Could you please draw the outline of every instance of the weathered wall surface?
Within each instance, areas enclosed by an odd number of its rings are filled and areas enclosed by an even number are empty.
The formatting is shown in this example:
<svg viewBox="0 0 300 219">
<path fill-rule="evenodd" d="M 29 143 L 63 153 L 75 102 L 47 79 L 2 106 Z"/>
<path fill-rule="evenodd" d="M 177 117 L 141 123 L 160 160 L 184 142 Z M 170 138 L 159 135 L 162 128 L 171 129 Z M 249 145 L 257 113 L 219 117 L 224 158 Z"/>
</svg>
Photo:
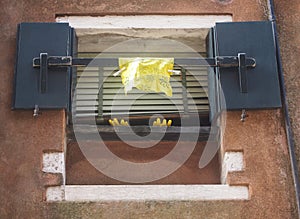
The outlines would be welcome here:
<svg viewBox="0 0 300 219">
<path fill-rule="evenodd" d="M 249 183 L 251 195 L 250 201 L 220 202 L 144 202 L 136 203 L 132 202 L 122 203 L 43 203 L 43 195 L 44 187 L 41 167 L 43 151 L 62 151 L 64 146 L 65 128 L 65 116 L 63 111 L 52 111 L 44 112 L 40 118 L 34 120 L 31 112 L 18 111 L 12 112 L 10 108 L 11 102 L 15 53 L 16 29 L 18 22 L 54 22 L 56 14 L 83 14 L 132 13 L 160 13 L 165 14 L 182 13 L 213 14 L 232 14 L 234 21 L 266 19 L 267 11 L 266 4 L 261 0 L 254 0 L 246 2 L 241 0 L 224 1 L 210 0 L 180 0 L 168 1 L 142 0 L 138 1 L 124 0 L 80 0 L 74 1 L 60 0 L 2 0 L 0 4 L 0 65 L 0 173 L 0 218 L 97 218 L 102 217 L 121 218 L 153 217 L 180 218 L 184 217 L 197 218 L 295 218 L 292 189 L 287 148 L 281 115 L 279 111 L 265 111 L 251 112 L 246 123 L 238 123 L 240 113 L 229 113 L 227 122 L 228 126 L 225 137 L 225 147 L 229 150 L 243 150 L 245 154 L 245 171 L 239 174 L 230 175 L 229 183 L 236 184 L 245 184 Z M 289 96 L 296 138 L 300 139 L 297 133 L 297 116 L 300 112 L 297 108 L 297 70 L 300 66 L 297 62 L 296 47 L 299 43 L 299 30 L 292 21 L 299 21 L 299 3 L 295 0 L 285 2 L 276 1 L 280 27 L 281 41 L 285 72 L 287 76 L 287 86 L 290 91 Z M 295 25 L 290 28 L 286 25 Z"/>
<path fill-rule="evenodd" d="M 299 73 L 300 65 L 300 22 L 299 24 L 300 16 L 300 2 L 296 0 L 286 1 L 281 1 L 277 0 L 275 3 L 275 8 L 278 27 L 279 38 L 281 53 L 283 64 L 283 69 L 285 78 L 285 82 L 287 93 L 287 97 L 289 109 L 293 131 L 297 157 L 298 159 L 298 169 L 300 169 L 300 107 L 299 109 L 300 97 L 299 93 L 300 79 Z"/>
</svg>

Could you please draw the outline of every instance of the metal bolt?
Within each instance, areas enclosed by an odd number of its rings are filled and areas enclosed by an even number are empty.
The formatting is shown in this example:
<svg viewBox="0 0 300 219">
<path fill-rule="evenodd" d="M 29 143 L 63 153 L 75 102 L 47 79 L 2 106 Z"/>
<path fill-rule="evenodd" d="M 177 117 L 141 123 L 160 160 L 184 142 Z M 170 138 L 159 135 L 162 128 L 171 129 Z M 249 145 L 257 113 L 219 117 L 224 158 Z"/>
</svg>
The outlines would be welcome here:
<svg viewBox="0 0 300 219">
<path fill-rule="evenodd" d="M 35 107 L 33 113 L 33 117 L 36 118 L 39 114 L 39 109 L 38 105 L 35 105 Z"/>
<path fill-rule="evenodd" d="M 243 122 L 245 121 L 246 117 L 248 117 L 248 116 L 245 109 L 243 109 L 242 112 L 240 121 Z"/>
</svg>

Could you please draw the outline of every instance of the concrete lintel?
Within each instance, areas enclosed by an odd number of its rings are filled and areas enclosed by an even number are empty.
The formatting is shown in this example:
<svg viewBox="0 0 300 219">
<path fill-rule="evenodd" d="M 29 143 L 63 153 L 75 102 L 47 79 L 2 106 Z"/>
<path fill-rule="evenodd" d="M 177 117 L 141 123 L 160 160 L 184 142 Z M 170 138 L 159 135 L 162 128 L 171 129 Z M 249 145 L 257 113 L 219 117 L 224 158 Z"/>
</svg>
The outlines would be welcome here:
<svg viewBox="0 0 300 219">
<path fill-rule="evenodd" d="M 162 29 L 166 28 L 168 29 L 172 28 L 176 29 L 187 28 L 209 28 L 215 25 L 216 22 L 232 22 L 232 16 L 228 15 L 169 15 L 133 15 L 131 16 L 94 16 L 96 17 L 88 16 L 65 16 L 57 17 L 56 20 L 57 22 L 68 23 L 73 27 L 77 29 L 87 29 L 96 28 L 113 29 L 136 28 L 158 28 Z"/>
</svg>

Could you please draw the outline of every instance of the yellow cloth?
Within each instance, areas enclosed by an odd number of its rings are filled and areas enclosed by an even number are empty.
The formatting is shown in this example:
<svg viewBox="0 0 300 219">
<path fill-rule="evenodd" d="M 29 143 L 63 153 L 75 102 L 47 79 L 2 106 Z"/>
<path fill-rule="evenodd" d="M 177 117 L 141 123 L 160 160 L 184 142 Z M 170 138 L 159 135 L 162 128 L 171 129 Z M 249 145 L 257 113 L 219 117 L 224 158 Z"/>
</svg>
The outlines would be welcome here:
<svg viewBox="0 0 300 219">
<path fill-rule="evenodd" d="M 140 90 L 147 92 L 163 92 L 168 96 L 172 96 L 172 88 L 170 84 L 170 76 L 172 73 L 167 70 L 173 70 L 174 62 L 174 58 L 119 58 L 119 68 L 124 69 L 121 74 L 122 82 L 124 86 L 125 95 L 129 91 L 134 87 Z"/>
</svg>

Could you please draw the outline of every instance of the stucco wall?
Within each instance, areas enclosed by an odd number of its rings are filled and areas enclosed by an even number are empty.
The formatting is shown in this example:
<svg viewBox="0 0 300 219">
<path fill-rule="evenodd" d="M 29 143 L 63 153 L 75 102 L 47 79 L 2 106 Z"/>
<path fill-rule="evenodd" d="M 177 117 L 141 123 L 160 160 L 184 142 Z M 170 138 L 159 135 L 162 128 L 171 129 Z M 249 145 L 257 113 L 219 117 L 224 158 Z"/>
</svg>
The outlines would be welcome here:
<svg viewBox="0 0 300 219">
<path fill-rule="evenodd" d="M 141 13 L 152 13 L 171 14 L 175 13 L 220 14 L 232 14 L 234 21 L 264 20 L 267 16 L 267 8 L 264 0 L 243 1 L 239 0 L 226 1 L 208 0 L 180 0 L 168 1 L 142 0 L 138 1 L 122 0 L 108 0 L 100 1 L 92 0 L 62 1 L 52 0 L 2 0 L 0 10 L 0 64 L 0 162 L 0 218 L 95 218 L 104 217 L 119 218 L 154 217 L 179 218 L 183 217 L 200 218 L 295 218 L 293 192 L 286 141 L 281 112 L 277 110 L 250 112 L 246 123 L 239 123 L 240 112 L 232 112 L 228 114 L 227 125 L 224 144 L 228 150 L 243 150 L 245 154 L 245 171 L 238 174 L 232 174 L 229 178 L 229 184 L 249 184 L 252 198 L 248 201 L 184 202 L 136 202 L 70 203 L 45 203 L 43 195 L 44 189 L 44 177 L 42 173 L 42 155 L 44 151 L 62 151 L 65 143 L 65 115 L 63 111 L 46 111 L 37 119 L 33 119 L 30 111 L 10 111 L 11 102 L 15 53 L 16 29 L 18 22 L 54 22 L 56 14 L 89 14 L 126 13 L 132 14 Z M 293 41 L 299 42 L 299 36 L 293 27 L 287 28 L 286 24 L 291 25 L 291 20 L 297 20 L 296 14 L 299 9 L 299 3 L 295 0 L 284 3 L 277 0 L 276 4 L 278 13 L 285 73 L 288 77 L 287 86 L 291 91 L 289 95 L 296 139 L 300 138 L 297 134 L 297 92 L 296 71 L 299 67 Z"/>
<path fill-rule="evenodd" d="M 283 68 L 285 79 L 285 83 L 286 87 L 289 110 L 293 131 L 297 157 L 298 161 L 298 170 L 300 167 L 300 124 L 300 114 L 299 101 L 300 103 L 299 88 L 300 80 L 299 73 L 300 63 L 299 59 L 300 51 L 300 30 L 299 26 L 300 14 L 300 2 L 296 0 L 290 1 L 275 1 L 275 6 L 279 37 L 280 46 L 282 55 L 281 55 L 283 63 Z"/>
</svg>

